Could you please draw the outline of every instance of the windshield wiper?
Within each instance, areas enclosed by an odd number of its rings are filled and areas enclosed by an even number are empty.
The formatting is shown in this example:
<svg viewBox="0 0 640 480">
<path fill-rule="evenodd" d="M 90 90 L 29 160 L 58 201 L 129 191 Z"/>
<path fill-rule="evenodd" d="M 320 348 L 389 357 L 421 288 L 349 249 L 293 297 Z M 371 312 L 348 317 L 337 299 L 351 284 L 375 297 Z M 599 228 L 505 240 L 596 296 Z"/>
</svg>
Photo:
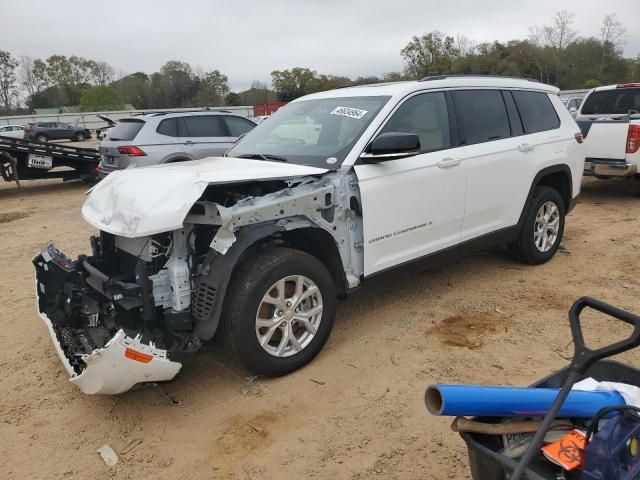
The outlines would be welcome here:
<svg viewBox="0 0 640 480">
<path fill-rule="evenodd" d="M 253 159 L 265 160 L 270 161 L 276 161 L 281 162 L 288 163 L 287 158 L 280 156 L 269 154 L 251 153 L 249 154 L 242 154 L 237 156 L 236 158 Z"/>
</svg>

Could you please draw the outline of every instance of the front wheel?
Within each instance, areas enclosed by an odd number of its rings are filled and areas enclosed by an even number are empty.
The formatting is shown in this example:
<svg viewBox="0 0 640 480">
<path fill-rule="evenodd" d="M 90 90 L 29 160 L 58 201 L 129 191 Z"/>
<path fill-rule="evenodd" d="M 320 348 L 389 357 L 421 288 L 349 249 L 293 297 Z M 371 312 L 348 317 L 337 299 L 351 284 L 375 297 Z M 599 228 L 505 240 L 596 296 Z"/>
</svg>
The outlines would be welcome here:
<svg viewBox="0 0 640 480">
<path fill-rule="evenodd" d="M 85 140 L 85 136 L 84 133 L 80 132 L 78 133 L 76 133 L 74 137 L 74 140 L 80 142 L 78 141 L 83 141 Z"/>
<path fill-rule="evenodd" d="M 40 143 L 46 143 L 48 139 L 48 138 L 46 135 L 42 134 L 38 134 L 36 137 L 36 141 Z"/>
<path fill-rule="evenodd" d="M 307 364 L 318 354 L 328 339 L 335 319 L 336 301 L 336 290 L 332 276 L 324 265 L 314 257 L 301 251 L 284 248 L 276 248 L 249 258 L 240 266 L 231 283 L 225 300 L 224 328 L 227 345 L 248 370 L 256 374 L 274 377 L 289 373 Z"/>
<path fill-rule="evenodd" d="M 565 209 L 563 200 L 557 190 L 546 186 L 538 186 L 535 190 L 526 208 L 522 227 L 517 240 L 509 246 L 515 257 L 521 262 L 534 265 L 545 263 L 554 256 L 561 242 L 563 236 L 565 220 Z"/>
</svg>

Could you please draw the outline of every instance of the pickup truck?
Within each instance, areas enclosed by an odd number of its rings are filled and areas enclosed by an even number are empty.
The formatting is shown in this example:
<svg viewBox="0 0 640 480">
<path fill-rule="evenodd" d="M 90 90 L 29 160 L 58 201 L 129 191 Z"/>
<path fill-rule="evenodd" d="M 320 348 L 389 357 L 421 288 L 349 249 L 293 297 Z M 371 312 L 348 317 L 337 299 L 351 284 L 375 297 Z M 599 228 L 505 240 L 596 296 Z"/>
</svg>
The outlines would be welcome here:
<svg viewBox="0 0 640 480">
<path fill-rule="evenodd" d="M 615 177 L 638 177 L 640 173 L 640 83 L 628 83 L 595 88 L 587 94 L 576 115 L 576 120 L 584 137 L 585 151 L 585 170 L 583 174 L 605 179 Z"/>
</svg>

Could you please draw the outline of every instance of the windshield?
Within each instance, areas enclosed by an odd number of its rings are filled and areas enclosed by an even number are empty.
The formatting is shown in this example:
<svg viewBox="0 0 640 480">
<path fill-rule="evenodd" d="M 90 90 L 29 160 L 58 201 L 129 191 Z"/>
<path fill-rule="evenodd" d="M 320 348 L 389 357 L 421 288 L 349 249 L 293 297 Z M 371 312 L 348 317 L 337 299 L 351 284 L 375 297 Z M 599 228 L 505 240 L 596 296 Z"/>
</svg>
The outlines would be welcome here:
<svg viewBox="0 0 640 480">
<path fill-rule="evenodd" d="M 227 152 L 228 157 L 248 157 L 267 160 L 272 160 L 277 157 L 281 161 L 330 169 L 338 169 L 349 152 L 362 133 L 389 99 L 389 96 L 373 96 L 371 97 L 346 97 L 309 100 L 294 102 L 280 109 L 266 122 L 262 122 L 245 136 L 240 142 Z"/>
<path fill-rule="evenodd" d="M 628 114 L 630 110 L 640 111 L 640 88 L 619 88 L 611 90 L 596 91 L 589 95 L 582 108 L 581 114 L 586 115 L 624 115 Z"/>
</svg>

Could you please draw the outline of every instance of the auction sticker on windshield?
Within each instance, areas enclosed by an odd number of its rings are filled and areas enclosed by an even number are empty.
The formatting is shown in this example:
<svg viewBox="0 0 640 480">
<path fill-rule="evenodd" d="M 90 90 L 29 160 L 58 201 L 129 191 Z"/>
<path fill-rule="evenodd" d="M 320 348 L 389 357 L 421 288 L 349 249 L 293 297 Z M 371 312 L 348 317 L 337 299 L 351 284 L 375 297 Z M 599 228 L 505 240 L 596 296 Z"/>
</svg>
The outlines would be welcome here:
<svg viewBox="0 0 640 480">
<path fill-rule="evenodd" d="M 343 116 L 351 118 L 360 119 L 364 117 L 368 112 L 367 110 L 358 109 L 349 107 L 339 106 L 334 109 L 330 114 Z"/>
</svg>

